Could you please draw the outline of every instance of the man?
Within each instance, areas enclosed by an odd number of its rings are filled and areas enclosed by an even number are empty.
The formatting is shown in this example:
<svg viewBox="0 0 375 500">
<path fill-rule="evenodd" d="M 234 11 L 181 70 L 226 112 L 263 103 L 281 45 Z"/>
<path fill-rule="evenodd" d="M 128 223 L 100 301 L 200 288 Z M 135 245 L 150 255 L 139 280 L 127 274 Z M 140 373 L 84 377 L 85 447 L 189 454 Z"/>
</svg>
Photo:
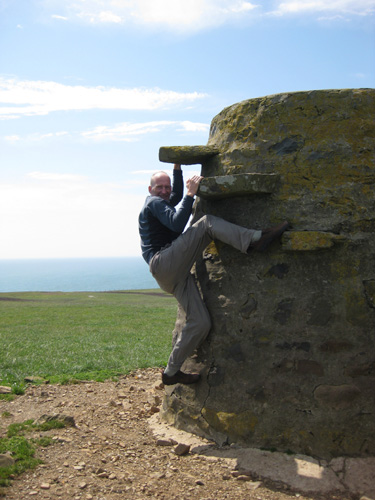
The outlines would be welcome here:
<svg viewBox="0 0 375 500">
<path fill-rule="evenodd" d="M 210 316 L 190 271 L 194 263 L 209 243 L 215 238 L 245 253 L 253 251 L 264 251 L 274 239 L 280 236 L 288 227 L 287 221 L 266 231 L 258 231 L 241 227 L 214 216 L 206 215 L 183 232 L 191 214 L 194 200 L 202 177 L 196 174 L 186 181 L 187 193 L 183 198 L 183 177 L 180 165 L 175 164 L 173 171 L 173 187 L 169 176 L 164 172 L 157 172 L 151 178 L 148 195 L 139 217 L 139 230 L 141 241 L 142 254 L 159 286 L 165 291 L 174 295 L 186 314 L 186 323 L 176 341 L 166 367 L 162 375 L 162 381 L 166 386 L 178 383 L 189 384 L 199 382 L 200 374 L 183 373 L 180 369 L 186 358 L 190 356 L 207 335 L 211 326 Z M 175 208 L 182 199 L 181 204 L 177 211 Z"/>
</svg>

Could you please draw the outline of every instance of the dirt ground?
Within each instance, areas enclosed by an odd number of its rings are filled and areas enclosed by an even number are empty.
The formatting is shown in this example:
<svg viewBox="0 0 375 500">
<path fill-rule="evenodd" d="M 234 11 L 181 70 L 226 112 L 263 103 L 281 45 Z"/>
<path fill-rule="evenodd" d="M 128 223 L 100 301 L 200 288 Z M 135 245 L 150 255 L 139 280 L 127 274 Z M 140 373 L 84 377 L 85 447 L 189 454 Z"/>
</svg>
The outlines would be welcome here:
<svg viewBox="0 0 375 500">
<path fill-rule="evenodd" d="M 234 470 L 232 462 L 219 458 L 213 458 L 190 452 L 181 456 L 177 454 L 176 446 L 184 443 L 161 441 L 153 431 L 150 421 L 156 418 L 164 395 L 164 389 L 160 382 L 160 370 L 151 369 L 137 371 L 115 382 L 96 383 L 92 382 L 69 385 L 30 385 L 23 396 L 17 396 L 13 402 L 0 400 L 0 435 L 4 435 L 9 424 L 30 419 L 36 420 L 43 415 L 51 416 L 59 414 L 74 418 L 75 426 L 46 432 L 41 435 L 52 435 L 53 444 L 45 448 L 38 448 L 37 455 L 44 463 L 14 479 L 11 486 L 1 490 L 1 494 L 8 500 L 38 499 L 88 500 L 159 499 L 194 499 L 218 500 L 225 499 L 246 500 L 289 500 L 296 497 L 301 500 L 347 498 L 335 496 L 306 496 L 290 489 L 281 483 L 275 483 L 255 477 L 251 477 L 244 471 Z"/>
</svg>

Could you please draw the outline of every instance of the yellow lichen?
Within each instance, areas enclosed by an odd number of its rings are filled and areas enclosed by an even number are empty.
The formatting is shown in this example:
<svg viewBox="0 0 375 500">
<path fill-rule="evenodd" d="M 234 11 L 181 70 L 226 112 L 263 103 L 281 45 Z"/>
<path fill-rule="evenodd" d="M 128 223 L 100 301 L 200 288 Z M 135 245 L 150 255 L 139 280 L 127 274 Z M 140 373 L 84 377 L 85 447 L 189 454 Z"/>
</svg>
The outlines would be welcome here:
<svg viewBox="0 0 375 500">
<path fill-rule="evenodd" d="M 210 254 L 217 257 L 219 255 L 217 247 L 214 241 L 211 241 L 207 247 L 206 246 L 205 253 Z"/>
<path fill-rule="evenodd" d="M 334 234 L 326 232 L 312 231 L 302 231 L 300 232 L 289 232 L 284 235 L 282 245 L 283 250 L 296 251 L 310 251 L 330 248 L 334 245 L 336 241 L 341 241 L 341 238 Z"/>
<path fill-rule="evenodd" d="M 233 413 L 218 411 L 220 412 L 207 408 L 202 408 L 202 414 L 210 426 L 214 428 L 218 431 L 226 434 L 238 437 L 246 436 L 250 433 L 253 433 L 258 422 L 258 418 L 249 410 L 237 414 Z"/>
</svg>

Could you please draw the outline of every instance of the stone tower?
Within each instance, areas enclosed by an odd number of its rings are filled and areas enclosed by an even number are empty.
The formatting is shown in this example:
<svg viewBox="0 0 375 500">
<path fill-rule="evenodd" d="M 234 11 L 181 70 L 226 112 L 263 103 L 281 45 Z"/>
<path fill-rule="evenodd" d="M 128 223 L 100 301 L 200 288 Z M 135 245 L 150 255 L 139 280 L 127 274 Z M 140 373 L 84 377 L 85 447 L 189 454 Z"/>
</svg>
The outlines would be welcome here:
<svg viewBox="0 0 375 500">
<path fill-rule="evenodd" d="M 226 108 L 213 119 L 207 146 L 160 148 L 160 160 L 185 164 L 201 163 L 203 177 L 195 209 L 195 219 L 204 214 L 213 214 L 245 227 L 260 229 L 288 220 L 292 227 L 263 254 L 244 255 L 219 242 L 212 242 L 194 270 L 212 319 L 213 327 L 207 339 L 184 368 L 202 372 L 202 381 L 195 386 L 174 386 L 168 388 L 161 417 L 176 426 L 222 443 L 231 442 L 257 447 L 302 453 L 321 458 L 375 455 L 375 89 L 358 89 L 288 93 L 247 100 Z M 176 328 L 184 321 L 180 311 Z"/>
</svg>

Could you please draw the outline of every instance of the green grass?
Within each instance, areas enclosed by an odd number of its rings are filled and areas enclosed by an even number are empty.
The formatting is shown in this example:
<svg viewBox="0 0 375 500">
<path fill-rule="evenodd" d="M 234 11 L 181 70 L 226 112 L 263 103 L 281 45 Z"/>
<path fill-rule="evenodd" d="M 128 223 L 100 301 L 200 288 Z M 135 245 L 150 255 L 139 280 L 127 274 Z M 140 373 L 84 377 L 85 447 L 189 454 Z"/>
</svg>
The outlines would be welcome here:
<svg viewBox="0 0 375 500">
<path fill-rule="evenodd" d="M 135 369 L 165 365 L 170 351 L 172 330 L 175 322 L 177 305 L 174 298 L 157 290 L 120 293 L 0 293 L 0 385 L 11 385 L 13 394 L 0 395 L 4 399 L 10 400 L 23 391 L 25 377 L 40 377 L 54 383 L 66 383 L 76 380 L 103 380 L 125 374 Z M 15 460 L 15 465 L 0 469 L 0 487 L 9 485 L 11 479 L 28 469 L 36 467 L 40 462 L 35 456 L 36 447 L 52 444 L 50 436 L 43 436 L 38 439 L 27 439 L 27 433 L 34 431 L 42 432 L 65 425 L 61 422 L 47 422 L 38 426 L 29 421 L 9 425 L 6 437 L 0 438 L 0 453 L 9 452 Z M 8 418 L 11 413 L 4 411 L 0 417 Z"/>
<path fill-rule="evenodd" d="M 11 479 L 29 469 L 34 468 L 41 463 L 40 459 L 35 458 L 36 447 L 40 446 L 45 447 L 51 445 L 53 441 L 49 436 L 42 436 L 37 439 L 25 437 L 25 434 L 34 431 L 42 432 L 54 429 L 64 428 L 67 425 L 60 421 L 51 421 L 40 425 L 34 424 L 33 420 L 29 420 L 22 423 L 12 424 L 8 427 L 7 436 L 0 438 L 0 454 L 9 453 L 15 461 L 14 465 L 7 467 L 0 467 L 0 486 L 9 486 Z"/>
<path fill-rule="evenodd" d="M 11 453 L 12 457 L 16 462 L 13 466 L 0 468 L 0 486 L 8 486 L 12 478 L 31 468 L 35 468 L 41 461 L 35 458 L 35 447 L 30 440 L 22 436 L 17 436 L 10 438 L 0 438 L 0 453 Z"/>
<path fill-rule="evenodd" d="M 15 393 L 21 391 L 24 378 L 28 376 L 37 376 L 47 379 L 52 383 L 65 383 L 73 379 L 101 381 L 119 375 L 126 374 L 135 369 L 165 365 L 171 348 L 171 336 L 176 316 L 177 304 L 174 298 L 158 290 L 105 293 L 88 292 L 72 293 L 0 293 L 0 385 L 12 385 Z"/>
</svg>

